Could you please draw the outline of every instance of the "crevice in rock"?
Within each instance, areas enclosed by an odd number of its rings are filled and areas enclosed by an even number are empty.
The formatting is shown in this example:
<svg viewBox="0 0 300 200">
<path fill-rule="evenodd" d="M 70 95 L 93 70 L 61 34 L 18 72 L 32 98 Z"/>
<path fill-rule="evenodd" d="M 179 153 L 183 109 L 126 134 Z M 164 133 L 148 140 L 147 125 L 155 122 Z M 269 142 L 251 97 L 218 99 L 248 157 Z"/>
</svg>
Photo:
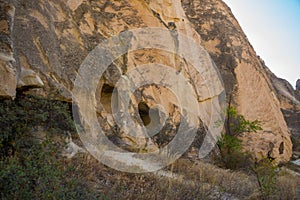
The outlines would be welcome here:
<svg viewBox="0 0 300 200">
<path fill-rule="evenodd" d="M 151 10 L 152 12 L 155 17 L 168 29 L 169 29 L 168 25 L 164 22 L 160 16 L 161 15 L 152 9 Z"/>
</svg>

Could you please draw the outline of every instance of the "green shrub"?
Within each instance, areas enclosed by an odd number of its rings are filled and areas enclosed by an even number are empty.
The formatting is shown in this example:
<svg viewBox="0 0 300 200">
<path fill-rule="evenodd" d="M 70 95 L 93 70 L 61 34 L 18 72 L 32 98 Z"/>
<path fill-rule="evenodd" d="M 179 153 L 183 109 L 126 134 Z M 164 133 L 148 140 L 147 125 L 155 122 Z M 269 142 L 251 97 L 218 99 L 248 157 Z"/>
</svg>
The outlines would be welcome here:
<svg viewBox="0 0 300 200">
<path fill-rule="evenodd" d="M 251 160 L 252 158 L 250 153 L 243 151 L 242 146 L 242 141 L 238 138 L 241 134 L 249 132 L 256 132 L 262 129 L 258 120 L 252 121 L 246 120 L 244 116 L 238 115 L 236 109 L 231 106 L 227 109 L 226 124 L 225 122 L 226 127 L 226 131 L 220 138 L 217 143 L 220 150 L 221 156 L 221 160 L 223 164 L 226 168 L 232 169 L 236 169 L 247 168 L 251 167 Z"/>
<path fill-rule="evenodd" d="M 252 121 L 246 120 L 244 116 L 238 115 L 234 107 L 229 107 L 227 111 L 226 128 L 226 133 L 222 134 L 222 135 L 217 144 L 220 150 L 221 155 L 221 159 L 225 167 L 231 169 L 248 169 L 255 173 L 256 177 L 261 193 L 261 199 L 272 199 L 276 195 L 277 167 L 271 160 L 267 158 L 263 159 L 258 162 L 254 162 L 250 153 L 243 151 L 242 146 L 242 142 L 239 138 L 243 133 L 256 132 L 262 129 L 258 120 Z"/>
<path fill-rule="evenodd" d="M 258 130 L 262 130 L 262 128 L 260 122 L 257 120 L 252 121 L 246 120 L 244 116 L 242 115 L 238 115 L 237 110 L 232 106 L 231 106 L 227 109 L 226 124 L 226 134 L 233 136 L 238 136 L 242 134 L 242 133 L 257 132 Z"/>
<path fill-rule="evenodd" d="M 46 131 L 51 132 L 57 132 L 62 133 L 66 131 L 75 131 L 75 127 L 72 118 L 69 108 L 69 104 L 59 101 L 44 98 L 32 95 L 22 96 L 19 95 L 15 100 L 1 100 L 0 103 L 0 159 L 2 159 L 7 156 L 14 154 L 18 140 L 23 134 L 28 132 L 33 128 L 39 126 L 43 127 Z"/>
<path fill-rule="evenodd" d="M 277 175 L 276 171 L 278 168 L 270 159 L 266 158 L 263 159 L 259 161 L 260 162 L 255 163 L 253 170 L 255 172 L 260 190 L 261 190 L 262 198 L 263 199 L 273 199 L 272 195 L 275 195 L 277 190 L 277 186 L 276 188 L 277 182 Z"/>
<path fill-rule="evenodd" d="M 220 139 L 219 138 L 218 145 L 220 150 L 221 156 L 221 160 L 225 168 L 232 169 L 248 169 L 251 165 L 251 160 L 252 158 L 250 153 L 242 151 L 242 142 L 238 137 L 225 134 L 224 133 Z"/>
<path fill-rule="evenodd" d="M 95 193 L 90 186 L 84 183 L 83 178 L 74 176 L 77 171 L 71 171 L 69 166 L 63 165 L 57 158 L 58 149 L 54 142 L 48 139 L 41 143 L 36 143 L 31 146 L 31 148 L 19 149 L 18 154 L 12 157 L 8 157 L 0 162 L 0 189 L 1 199 L 92 199 Z"/>
<path fill-rule="evenodd" d="M 63 147 L 59 143 L 50 138 L 58 138 L 52 136 L 64 136 L 60 133 L 71 132 L 75 132 L 75 127 L 73 122 L 69 104 L 64 102 L 31 95 L 18 95 L 15 100 L 1 100 L 0 103 L 0 199 L 95 199 L 95 192 L 90 185 L 87 184 L 81 172 L 76 171 L 73 167 L 65 163 L 61 156 L 59 150 Z M 34 134 L 37 127 L 41 127 L 46 134 L 42 141 L 37 139 Z"/>
</svg>

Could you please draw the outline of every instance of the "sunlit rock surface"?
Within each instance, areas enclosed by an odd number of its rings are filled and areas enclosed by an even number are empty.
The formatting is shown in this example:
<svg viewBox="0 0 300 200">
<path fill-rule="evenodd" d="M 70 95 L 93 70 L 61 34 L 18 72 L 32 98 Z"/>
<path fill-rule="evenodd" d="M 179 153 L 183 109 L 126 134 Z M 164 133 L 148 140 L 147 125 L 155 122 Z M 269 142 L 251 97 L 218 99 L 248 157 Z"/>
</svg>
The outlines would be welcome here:
<svg viewBox="0 0 300 200">
<path fill-rule="evenodd" d="M 1 36 L 0 63 L 0 96 L 13 98 L 16 93 L 16 88 L 29 86 L 33 88 L 39 88 L 36 92 L 40 94 L 54 93 L 57 99 L 68 101 L 72 101 L 72 91 L 80 66 L 88 54 L 99 44 L 106 39 L 125 31 L 137 28 L 156 27 L 175 32 L 179 32 L 193 39 L 197 45 L 202 45 L 210 55 L 220 72 L 224 82 L 228 103 L 235 105 L 240 113 L 250 120 L 261 120 L 264 131 L 257 133 L 251 133 L 243 136 L 244 148 L 254 153 L 258 159 L 270 155 L 280 161 L 287 161 L 291 157 L 292 149 L 289 129 L 299 131 L 297 127 L 289 122 L 289 116 L 285 110 L 289 112 L 299 109 L 299 87 L 295 94 L 281 82 L 269 75 L 269 71 L 257 55 L 228 7 L 220 0 L 184 0 L 180 1 L 170 0 L 131 0 L 113 1 L 104 0 L 94 1 L 72 0 L 34 1 L 30 0 L 12 1 L 1 1 L 1 20 L 0 32 Z M 147 49 L 130 52 L 115 60 L 99 81 L 97 88 L 95 109 L 101 126 L 114 142 L 140 149 L 146 148 L 156 149 L 152 143 L 144 140 L 138 141 L 118 130 L 112 114 L 110 101 L 117 81 L 129 71 L 142 64 L 149 63 L 159 63 L 169 66 L 185 77 L 194 87 L 194 98 L 198 100 L 198 105 L 209 109 L 207 101 L 222 96 L 222 87 L 218 84 L 211 84 L 206 86 L 214 90 L 210 93 L 202 86 L 204 80 L 197 78 L 197 73 L 185 59 L 170 52 L 163 52 L 156 49 Z M 180 112 L 175 95 L 165 88 L 150 85 L 142 89 L 138 90 L 129 109 L 137 123 L 146 125 L 151 124 L 149 120 L 149 113 L 152 107 L 152 120 L 158 121 L 167 116 L 165 132 L 170 136 L 175 133 L 180 119 Z M 162 36 L 175 52 L 179 42 L 170 36 Z M 215 77 L 211 77 L 207 82 L 212 83 Z M 162 105 L 163 110 L 154 106 L 158 104 Z M 219 104 L 216 99 L 214 105 Z M 184 87 L 181 93 L 185 92 Z"/>
</svg>

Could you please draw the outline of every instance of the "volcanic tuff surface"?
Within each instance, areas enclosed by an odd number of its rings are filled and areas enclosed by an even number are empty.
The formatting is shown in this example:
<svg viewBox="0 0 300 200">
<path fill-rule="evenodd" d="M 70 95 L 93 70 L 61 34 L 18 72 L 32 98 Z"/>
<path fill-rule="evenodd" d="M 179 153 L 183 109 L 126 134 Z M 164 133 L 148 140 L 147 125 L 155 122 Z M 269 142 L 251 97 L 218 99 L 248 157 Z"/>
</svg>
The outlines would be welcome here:
<svg viewBox="0 0 300 200">
<path fill-rule="evenodd" d="M 79 68 L 86 56 L 99 44 L 105 39 L 124 31 L 136 28 L 154 27 L 182 33 L 194 39 L 198 44 L 203 46 L 217 66 L 223 79 L 228 103 L 235 105 L 240 113 L 250 120 L 259 119 L 262 123 L 263 131 L 256 133 L 250 133 L 243 136 L 244 146 L 259 158 L 270 155 L 280 161 L 288 161 L 292 154 L 292 146 L 289 127 L 292 132 L 299 135 L 299 83 L 296 91 L 283 81 L 278 79 L 272 74 L 257 55 L 228 7 L 220 0 L 184 0 L 180 2 L 173 0 L 101 0 L 97 1 L 89 0 L 69 0 L 35 1 L 27 0 L 19 1 L 13 0 L 7 1 L 1 0 L 0 32 L 1 36 L 0 63 L 0 96 L 14 98 L 16 90 L 25 91 L 30 89 L 39 94 L 55 93 L 58 99 L 71 101 L 71 94 L 77 74 Z M 197 99 L 200 106 L 207 106 L 206 99 L 212 99 L 215 105 L 219 104 L 217 98 L 222 96 L 222 88 L 219 84 L 207 86 L 214 89 L 212 93 L 205 92 L 205 87 L 201 87 L 202 80 L 196 78 L 196 73 L 185 60 L 170 52 L 163 52 L 153 49 L 151 50 L 140 50 L 128 53 L 117 59 L 104 74 L 99 82 L 96 95 L 98 103 L 96 107 L 100 123 L 109 136 L 116 134 L 115 123 L 112 117 L 110 106 L 112 91 L 118 79 L 128 71 L 143 63 L 152 63 L 156 62 L 170 66 L 181 74 L 195 86 L 193 95 Z M 147 115 L 140 114 L 149 112 L 149 107 L 157 110 L 155 119 L 159 121 L 163 115 L 169 115 L 165 132 L 172 136 L 176 130 L 180 116 L 176 99 L 172 93 L 163 87 L 151 86 L 138 90 L 130 108 L 135 118 L 137 123 L 148 123 Z M 135 148 L 156 148 L 148 141 L 138 141 L 119 132 L 119 137 L 128 145 L 135 145 Z M 176 52 L 177 42 L 170 36 L 165 38 Z M 163 112 L 156 108 L 155 104 L 161 104 L 165 108 Z M 127 42 L 132 43 L 132 37 Z"/>
</svg>

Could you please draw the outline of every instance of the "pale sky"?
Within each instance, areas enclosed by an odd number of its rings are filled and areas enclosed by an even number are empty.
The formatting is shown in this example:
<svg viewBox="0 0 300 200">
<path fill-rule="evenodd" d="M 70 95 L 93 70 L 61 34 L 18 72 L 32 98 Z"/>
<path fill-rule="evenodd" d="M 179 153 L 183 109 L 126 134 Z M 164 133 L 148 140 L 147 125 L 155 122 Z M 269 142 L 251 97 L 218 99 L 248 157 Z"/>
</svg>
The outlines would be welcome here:
<svg viewBox="0 0 300 200">
<path fill-rule="evenodd" d="M 300 0 L 223 0 L 231 9 L 256 52 L 265 62 L 265 63 L 271 70 L 274 73 L 279 77 L 287 80 L 295 87 L 297 79 L 300 79 Z"/>
</svg>

